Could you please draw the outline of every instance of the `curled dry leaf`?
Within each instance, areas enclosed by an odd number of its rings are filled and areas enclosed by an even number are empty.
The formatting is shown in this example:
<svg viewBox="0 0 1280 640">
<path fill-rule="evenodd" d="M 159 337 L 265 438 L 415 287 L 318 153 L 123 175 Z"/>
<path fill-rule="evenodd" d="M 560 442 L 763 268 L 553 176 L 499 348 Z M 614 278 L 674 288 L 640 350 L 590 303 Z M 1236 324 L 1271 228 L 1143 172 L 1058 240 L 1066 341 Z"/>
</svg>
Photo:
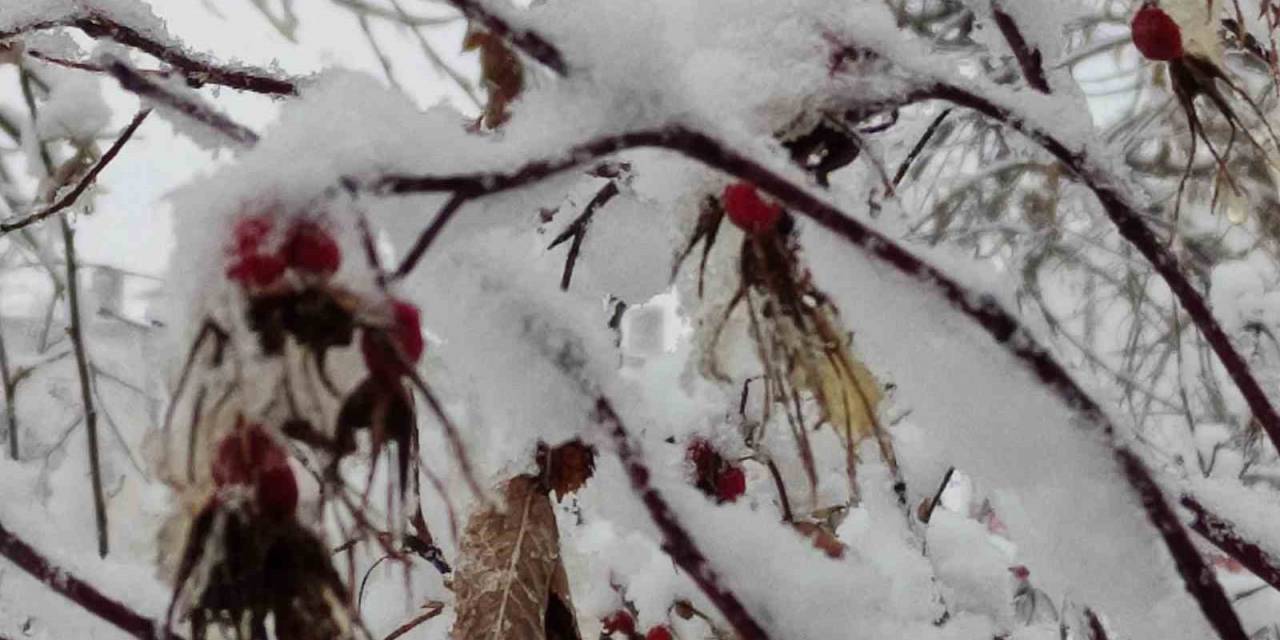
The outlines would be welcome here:
<svg viewBox="0 0 1280 640">
<path fill-rule="evenodd" d="M 818 524 L 806 522 L 797 522 L 792 525 L 801 535 L 811 540 L 814 547 L 822 551 L 829 557 L 833 559 L 839 559 L 844 557 L 846 546 L 825 526 Z"/>
<path fill-rule="evenodd" d="M 550 498 L 536 477 L 518 476 L 506 483 L 504 505 L 485 508 L 471 516 L 461 541 L 458 565 L 454 582 L 457 599 L 457 617 L 450 637 L 456 640 L 581 640 L 569 592 L 567 579 L 560 555 L 558 531 Z"/>
<path fill-rule="evenodd" d="M 477 50 L 480 56 L 481 74 L 483 84 L 488 94 L 488 100 L 480 122 L 487 128 L 492 129 L 499 127 L 510 118 L 509 106 L 522 92 L 524 85 L 524 72 L 523 65 L 519 58 L 503 39 L 487 32 L 473 24 L 469 28 L 463 42 L 463 51 Z"/>
<path fill-rule="evenodd" d="M 566 495 L 573 493 L 583 486 L 593 475 L 595 467 L 595 452 L 593 448 L 576 439 L 557 447 L 551 448 L 541 445 L 537 455 L 538 465 L 545 487 L 555 494 L 557 501 L 563 500 Z"/>
</svg>

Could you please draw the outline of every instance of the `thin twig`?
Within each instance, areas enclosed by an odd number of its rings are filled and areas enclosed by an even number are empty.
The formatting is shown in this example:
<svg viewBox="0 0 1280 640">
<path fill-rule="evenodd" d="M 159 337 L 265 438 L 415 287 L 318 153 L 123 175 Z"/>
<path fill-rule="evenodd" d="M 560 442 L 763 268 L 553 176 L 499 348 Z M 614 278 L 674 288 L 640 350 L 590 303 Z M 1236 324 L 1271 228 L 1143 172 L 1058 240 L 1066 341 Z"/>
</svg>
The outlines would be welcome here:
<svg viewBox="0 0 1280 640">
<path fill-rule="evenodd" d="M 431 603 L 425 607 L 427 610 L 423 613 L 406 622 L 384 638 L 384 640 L 394 640 L 404 635 L 423 623 L 436 617 L 444 611 L 444 605 L 441 603 Z"/>
<path fill-rule="evenodd" d="M 105 557 L 109 551 L 107 515 L 100 462 L 97 423 L 98 416 L 94 401 L 91 376 L 84 338 L 83 323 L 80 313 L 80 302 L 74 237 L 75 233 L 66 218 L 60 219 L 67 268 L 67 289 L 70 317 L 69 331 L 75 354 L 88 440 L 89 458 L 98 541 L 98 552 L 101 557 Z"/>
<path fill-rule="evenodd" d="M 629 433 L 607 398 L 599 395 L 595 404 L 595 419 L 607 430 L 615 445 L 632 487 L 642 500 L 654 524 L 663 536 L 662 548 L 719 610 L 729 624 L 743 640 L 767 640 L 770 636 L 731 590 L 722 584 L 718 575 L 711 567 L 709 561 L 677 518 L 670 506 L 650 482 L 651 473 L 633 444 Z"/>
<path fill-rule="evenodd" d="M 173 109 L 215 130 L 232 140 L 246 146 L 253 146 L 257 141 L 259 136 L 251 130 L 204 105 L 174 93 L 149 79 L 120 60 L 110 60 L 104 67 L 117 80 L 124 89 L 137 95 Z"/>
<path fill-rule="evenodd" d="M 1084 614 L 1088 624 L 1088 640 L 1109 640 L 1109 637 L 1099 618 L 1092 609 L 1086 607 Z"/>
<path fill-rule="evenodd" d="M 1180 503 L 1195 515 L 1191 528 L 1265 582 L 1276 589 L 1280 589 L 1280 560 L 1257 545 L 1242 538 L 1229 521 L 1208 511 L 1201 503 L 1192 496 L 1184 494 L 1181 498 Z"/>
<path fill-rule="evenodd" d="M 997 26 L 1009 45 L 1021 69 L 1023 76 L 1030 87 L 1043 94 L 1049 94 L 1051 91 L 1046 77 L 1040 50 L 1030 45 L 1026 40 L 1015 20 L 1002 8 L 998 0 L 993 0 L 992 5 L 993 16 Z"/>
<path fill-rule="evenodd" d="M 920 521 L 926 524 L 929 523 L 935 510 L 941 502 L 942 497 L 950 483 L 955 471 L 955 467 L 949 467 L 945 473 L 934 495 L 923 511 L 920 515 Z"/>
<path fill-rule="evenodd" d="M 411 26 L 410 29 L 425 57 L 441 72 L 453 81 L 465 94 L 475 107 L 483 109 L 485 105 L 479 96 L 471 81 L 448 64 L 435 50 L 422 34 L 419 26 Z M 391 0 L 392 5 L 399 16 L 406 20 L 410 18 L 405 11 L 398 0 Z"/>
<path fill-rule="evenodd" d="M 1206 300 L 1184 274 L 1180 261 L 1143 221 L 1139 208 L 1132 200 L 1130 195 L 1114 184 L 1109 173 L 1084 152 L 1071 150 L 1065 142 L 1019 117 L 1008 109 L 970 91 L 953 85 L 937 84 L 912 94 L 911 99 L 940 99 L 968 108 L 994 119 L 1027 136 L 1056 158 L 1094 193 L 1121 235 L 1144 256 L 1173 293 L 1214 352 L 1275 447 L 1280 451 L 1280 416 L 1245 360 L 1215 317 Z"/>
<path fill-rule="evenodd" d="M 619 188 L 616 181 L 612 180 L 601 188 L 584 209 L 582 213 L 549 245 L 548 250 L 552 249 L 566 241 L 572 240 L 566 260 L 560 283 L 561 290 L 568 291 L 574 269 L 587 231 L 596 212 L 604 206 L 619 194 Z"/>
<path fill-rule="evenodd" d="M 45 219 L 73 205 L 79 197 L 93 183 L 104 168 L 118 155 L 120 151 L 129 141 L 152 110 L 144 109 L 137 113 L 129 124 L 106 152 L 72 189 L 52 204 L 40 211 L 14 221 L 0 223 L 0 237 L 10 232 L 30 225 Z"/>
<path fill-rule="evenodd" d="M 441 208 L 437 213 L 431 224 L 426 228 L 416 241 L 414 245 L 393 274 L 391 280 L 401 279 L 411 273 L 427 250 L 452 218 L 466 201 L 465 197 L 455 193 Z"/>
<path fill-rule="evenodd" d="M 17 384 L 12 375 L 3 330 L 3 322 L 0 322 L 0 380 L 3 384 L 4 397 L 5 403 L 6 427 L 8 431 L 8 445 L 10 458 L 15 461 L 19 459 L 19 442 L 16 403 L 16 390 Z"/>
<path fill-rule="evenodd" d="M 330 0 L 335 4 L 343 6 L 363 14 L 376 17 L 410 27 L 422 27 L 443 26 L 458 22 L 462 18 L 455 15 L 439 17 L 423 16 L 414 16 L 398 10 L 392 10 L 379 6 L 366 3 L 360 0 Z"/>
<path fill-rule="evenodd" d="M 100 465 L 96 414 L 91 386 L 92 382 L 83 340 L 82 320 L 80 316 L 74 232 L 66 218 L 60 219 L 64 247 L 70 318 L 69 332 L 75 352 L 84 414 L 88 435 L 88 451 L 99 555 L 104 558 L 109 550 L 108 526 L 104 491 Z M 33 76 L 24 69 L 19 71 L 21 85 L 32 123 L 36 122 L 38 114 L 31 85 Z M 52 158 L 43 141 L 37 143 L 46 176 L 52 178 L 55 174 Z"/>
<path fill-rule="evenodd" d="M 253 72 L 242 69 L 223 68 L 199 59 L 176 46 L 158 41 L 129 26 L 117 22 L 106 16 L 91 10 L 83 14 L 74 14 L 61 19 L 23 25 L 6 32 L 0 32 L 0 42 L 25 32 L 64 27 L 76 28 L 95 38 L 106 38 L 142 51 L 180 70 L 186 78 L 189 85 L 196 87 L 211 84 L 247 91 L 272 95 L 295 95 L 298 87 L 294 81 L 271 76 L 261 72 Z"/>
<path fill-rule="evenodd" d="M 944 110 L 934 119 L 914 146 L 908 155 L 899 166 L 894 176 L 892 183 L 895 188 L 899 186 L 912 165 L 927 146 L 948 116 L 952 113 L 953 109 L 948 108 Z"/>
</svg>

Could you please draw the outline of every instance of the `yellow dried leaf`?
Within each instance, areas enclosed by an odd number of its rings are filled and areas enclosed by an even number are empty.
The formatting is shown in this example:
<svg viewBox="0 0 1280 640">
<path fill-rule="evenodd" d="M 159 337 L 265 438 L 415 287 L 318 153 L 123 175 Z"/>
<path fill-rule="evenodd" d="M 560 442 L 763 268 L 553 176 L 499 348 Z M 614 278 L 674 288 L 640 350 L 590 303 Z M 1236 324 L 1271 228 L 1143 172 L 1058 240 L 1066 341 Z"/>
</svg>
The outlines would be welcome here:
<svg viewBox="0 0 1280 640">
<path fill-rule="evenodd" d="M 822 408 L 824 421 L 830 423 L 842 437 L 857 442 L 874 434 L 877 428 L 877 415 L 882 396 L 881 388 L 871 371 L 853 355 L 851 342 L 834 329 L 840 325 L 827 315 L 833 311 L 814 313 L 818 344 L 813 340 L 796 340 L 797 365 L 792 372 L 792 384 L 812 394 Z"/>
</svg>

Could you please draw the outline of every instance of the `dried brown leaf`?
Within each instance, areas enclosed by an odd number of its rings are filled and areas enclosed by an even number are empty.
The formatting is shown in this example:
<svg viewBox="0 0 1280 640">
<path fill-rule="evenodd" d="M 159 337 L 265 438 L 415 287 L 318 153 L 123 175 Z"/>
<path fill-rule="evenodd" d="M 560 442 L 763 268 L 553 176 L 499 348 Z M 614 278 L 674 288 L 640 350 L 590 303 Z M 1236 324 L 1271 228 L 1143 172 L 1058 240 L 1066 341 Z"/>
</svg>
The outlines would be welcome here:
<svg viewBox="0 0 1280 640">
<path fill-rule="evenodd" d="M 535 476 L 519 476 L 506 483 L 504 505 L 489 507 L 472 515 L 463 534 L 454 584 L 457 600 L 457 616 L 451 635 L 455 640 L 580 640 L 560 553 L 558 531 L 550 498 Z"/>
<path fill-rule="evenodd" d="M 580 488 L 593 476 L 595 465 L 595 456 L 594 449 L 578 440 L 574 440 L 554 448 L 540 447 L 538 454 L 538 464 L 546 487 L 555 494 L 557 502 Z"/>
<path fill-rule="evenodd" d="M 797 532 L 812 541 L 814 547 L 822 551 L 829 557 L 833 559 L 843 558 L 846 547 L 832 532 L 822 525 L 806 522 L 797 522 L 792 525 Z"/>
<path fill-rule="evenodd" d="M 482 119 L 484 126 L 491 129 L 499 127 L 510 118 L 509 106 L 520 94 L 524 87 L 524 71 L 522 62 L 505 40 L 472 25 L 465 37 L 463 44 L 463 51 L 478 50 L 480 55 L 481 77 L 489 97 Z"/>
</svg>

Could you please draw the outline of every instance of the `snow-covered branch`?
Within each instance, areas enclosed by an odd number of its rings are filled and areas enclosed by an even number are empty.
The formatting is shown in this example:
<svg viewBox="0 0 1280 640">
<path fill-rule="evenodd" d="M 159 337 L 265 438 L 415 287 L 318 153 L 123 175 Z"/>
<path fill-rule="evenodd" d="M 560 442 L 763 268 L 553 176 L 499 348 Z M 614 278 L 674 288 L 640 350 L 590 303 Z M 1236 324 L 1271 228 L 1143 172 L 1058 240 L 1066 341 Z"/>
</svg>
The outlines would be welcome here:
<svg viewBox="0 0 1280 640">
<path fill-rule="evenodd" d="M 145 28 L 129 24 L 101 11 L 85 10 L 54 16 L 38 16 L 25 23 L 9 24 L 0 23 L 0 42 L 32 32 L 60 28 L 75 28 L 92 37 L 109 39 L 148 54 L 178 70 L 192 87 L 197 87 L 209 84 L 223 86 L 239 90 L 274 95 L 293 95 L 297 93 L 297 84 L 294 80 L 286 79 L 253 69 L 222 66 L 201 56 L 186 52 L 181 45 L 156 28 Z"/>
</svg>

